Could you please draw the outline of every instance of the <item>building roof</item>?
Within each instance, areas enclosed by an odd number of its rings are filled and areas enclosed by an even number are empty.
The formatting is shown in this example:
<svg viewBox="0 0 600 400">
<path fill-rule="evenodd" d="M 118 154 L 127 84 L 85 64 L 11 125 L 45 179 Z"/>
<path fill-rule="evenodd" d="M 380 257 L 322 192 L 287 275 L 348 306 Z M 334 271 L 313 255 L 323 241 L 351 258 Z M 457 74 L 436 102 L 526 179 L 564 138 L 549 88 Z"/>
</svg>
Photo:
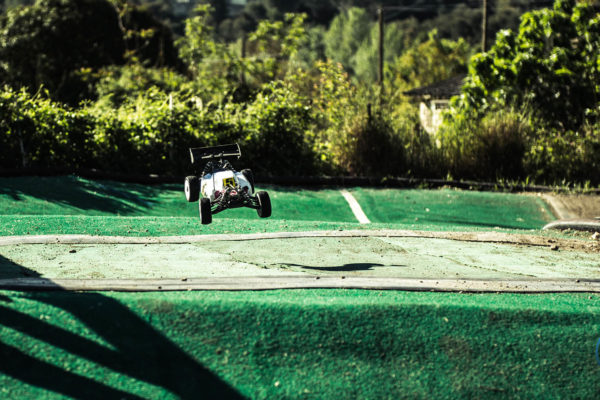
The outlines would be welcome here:
<svg viewBox="0 0 600 400">
<path fill-rule="evenodd" d="M 460 91 L 463 85 L 466 74 L 460 74 L 448 79 L 433 83 L 429 85 L 416 88 L 403 92 L 405 95 L 417 97 L 423 97 L 439 99 L 449 99 L 454 96 L 460 94 Z"/>
</svg>

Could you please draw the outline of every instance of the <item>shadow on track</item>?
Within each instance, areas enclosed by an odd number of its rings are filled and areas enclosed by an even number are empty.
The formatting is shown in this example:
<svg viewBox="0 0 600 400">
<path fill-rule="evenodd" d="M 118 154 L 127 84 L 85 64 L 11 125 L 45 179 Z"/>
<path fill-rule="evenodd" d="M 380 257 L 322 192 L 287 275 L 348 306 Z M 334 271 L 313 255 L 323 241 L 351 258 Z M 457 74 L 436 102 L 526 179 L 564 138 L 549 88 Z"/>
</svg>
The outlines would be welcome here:
<svg viewBox="0 0 600 400">
<path fill-rule="evenodd" d="M 15 300 L 6 295 L 0 295 L 0 325 L 34 338 L 56 348 L 53 354 L 60 354 L 61 350 L 124 375 L 164 388 L 182 399 L 211 398 L 236 399 L 243 398 L 233 388 L 191 357 L 139 316 L 117 300 L 99 293 L 78 293 L 62 291 L 49 292 L 32 292 L 22 293 L 17 296 L 41 303 L 29 309 L 35 310 L 30 314 L 17 309 Z M 28 354 L 15 347 L 3 337 L 0 341 L 0 372 L 31 385 L 68 396 L 89 399 L 128 398 L 142 398 L 137 395 L 116 389 L 91 378 L 85 377 Z M 70 314 L 110 346 L 102 345 L 96 341 L 40 319 L 37 313 L 48 306 L 59 308 Z M 11 263 L 0 257 L 1 276 L 5 279 L 12 277 L 23 277 L 24 267 Z M 40 276 L 32 271 L 28 276 Z M 58 359 L 59 365 L 67 361 Z"/>
<path fill-rule="evenodd" d="M 309 266 L 296 264 L 287 264 L 280 264 L 291 267 L 297 267 L 305 269 L 314 270 L 326 271 L 337 272 L 361 271 L 372 270 L 376 267 L 407 267 L 402 265 L 386 265 L 374 263 L 351 263 L 338 266 L 322 267 Z"/>
<path fill-rule="evenodd" d="M 157 186 L 107 181 L 94 181 L 83 179 L 73 176 L 61 176 L 57 177 L 34 177 L 0 178 L 0 195 L 7 195 L 14 201 L 22 201 L 24 195 L 33 197 L 53 203 L 66 205 L 83 210 L 94 210 L 116 214 L 127 215 L 140 210 L 150 209 L 155 203 L 154 197 L 166 189 L 180 189 L 179 185 L 165 185 Z"/>
</svg>

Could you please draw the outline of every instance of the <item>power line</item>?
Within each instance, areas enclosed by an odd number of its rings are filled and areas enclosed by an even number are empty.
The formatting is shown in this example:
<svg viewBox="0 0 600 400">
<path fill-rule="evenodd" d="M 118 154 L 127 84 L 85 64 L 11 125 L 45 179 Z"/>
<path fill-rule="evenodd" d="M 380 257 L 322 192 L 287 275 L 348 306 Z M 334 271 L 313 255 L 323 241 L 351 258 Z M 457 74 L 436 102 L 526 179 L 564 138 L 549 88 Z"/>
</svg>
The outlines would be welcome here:
<svg viewBox="0 0 600 400">
<path fill-rule="evenodd" d="M 386 11 L 423 12 L 430 12 L 437 11 L 441 9 L 455 8 L 461 5 L 465 5 L 470 9 L 481 9 L 482 6 L 481 1 L 459 1 L 457 2 L 445 2 L 442 4 L 416 5 L 404 5 L 396 6 L 392 5 L 374 6 L 368 7 L 372 9 L 383 9 Z M 528 9 L 552 6 L 554 2 L 551 0 L 533 0 L 528 2 L 525 4 L 507 4 L 507 8 L 512 7 L 521 7 Z"/>
<path fill-rule="evenodd" d="M 482 11 L 482 0 L 474 1 L 443 2 L 445 4 L 414 5 L 398 6 L 374 6 L 368 7 L 374 12 L 378 12 L 379 8 L 384 10 L 384 22 L 389 22 L 400 18 L 406 14 L 433 14 L 440 11 L 445 14 L 452 11 L 459 6 L 464 5 L 468 10 L 477 11 Z M 524 8 L 523 12 L 534 9 L 550 7 L 554 4 L 553 0 L 532 0 L 524 4 L 508 4 L 506 8 L 499 9 L 494 7 L 492 3 L 488 5 L 488 14 L 491 15 L 497 14 L 505 9 L 515 8 Z"/>
</svg>

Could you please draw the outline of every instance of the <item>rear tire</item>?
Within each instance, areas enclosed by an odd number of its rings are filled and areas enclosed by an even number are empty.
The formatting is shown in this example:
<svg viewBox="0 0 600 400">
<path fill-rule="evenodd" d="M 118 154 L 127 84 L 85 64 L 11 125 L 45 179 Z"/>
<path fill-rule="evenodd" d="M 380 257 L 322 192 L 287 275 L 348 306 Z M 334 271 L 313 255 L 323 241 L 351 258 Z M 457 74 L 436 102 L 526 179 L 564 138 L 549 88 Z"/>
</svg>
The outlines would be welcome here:
<svg viewBox="0 0 600 400">
<path fill-rule="evenodd" d="M 251 169 L 245 169 L 241 171 L 242 174 L 250 184 L 251 185 L 252 193 L 254 193 L 255 187 L 254 182 L 254 178 L 253 173 Z"/>
<path fill-rule="evenodd" d="M 193 202 L 198 201 L 200 192 L 200 182 L 197 176 L 188 176 L 185 178 L 184 189 L 185 194 L 187 202 Z"/>
<path fill-rule="evenodd" d="M 261 218 L 266 218 L 271 216 L 271 203 L 270 198 L 267 192 L 263 191 L 259 191 L 256 195 L 259 204 L 259 208 L 257 210 L 258 216 Z"/>
<path fill-rule="evenodd" d="M 211 203 L 209 198 L 202 198 L 199 202 L 199 211 L 201 222 L 204 225 L 212 223 Z"/>
</svg>

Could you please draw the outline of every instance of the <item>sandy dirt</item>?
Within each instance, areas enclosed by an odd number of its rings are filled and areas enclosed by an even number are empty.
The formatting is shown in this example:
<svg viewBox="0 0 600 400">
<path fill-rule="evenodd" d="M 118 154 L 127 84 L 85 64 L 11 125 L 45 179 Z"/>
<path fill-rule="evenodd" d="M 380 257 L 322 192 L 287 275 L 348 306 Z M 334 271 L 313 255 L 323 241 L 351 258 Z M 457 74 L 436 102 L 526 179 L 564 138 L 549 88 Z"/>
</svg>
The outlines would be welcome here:
<svg viewBox="0 0 600 400">
<path fill-rule="evenodd" d="M 51 279 L 174 279 L 279 275 L 283 277 L 293 275 L 413 278 L 492 279 L 600 279 L 600 242 L 569 239 L 552 239 L 536 236 L 488 233 L 424 232 L 400 231 L 362 231 L 346 232 L 330 231 L 309 233 L 305 232 L 244 235 L 223 235 L 184 237 L 157 238 L 97 237 L 77 237 L 79 243 L 62 236 L 58 244 L 55 237 L 46 237 L 46 244 L 38 236 L 38 244 L 26 244 L 10 243 L 10 237 L 0 241 L 0 279 L 39 277 Z"/>
</svg>

